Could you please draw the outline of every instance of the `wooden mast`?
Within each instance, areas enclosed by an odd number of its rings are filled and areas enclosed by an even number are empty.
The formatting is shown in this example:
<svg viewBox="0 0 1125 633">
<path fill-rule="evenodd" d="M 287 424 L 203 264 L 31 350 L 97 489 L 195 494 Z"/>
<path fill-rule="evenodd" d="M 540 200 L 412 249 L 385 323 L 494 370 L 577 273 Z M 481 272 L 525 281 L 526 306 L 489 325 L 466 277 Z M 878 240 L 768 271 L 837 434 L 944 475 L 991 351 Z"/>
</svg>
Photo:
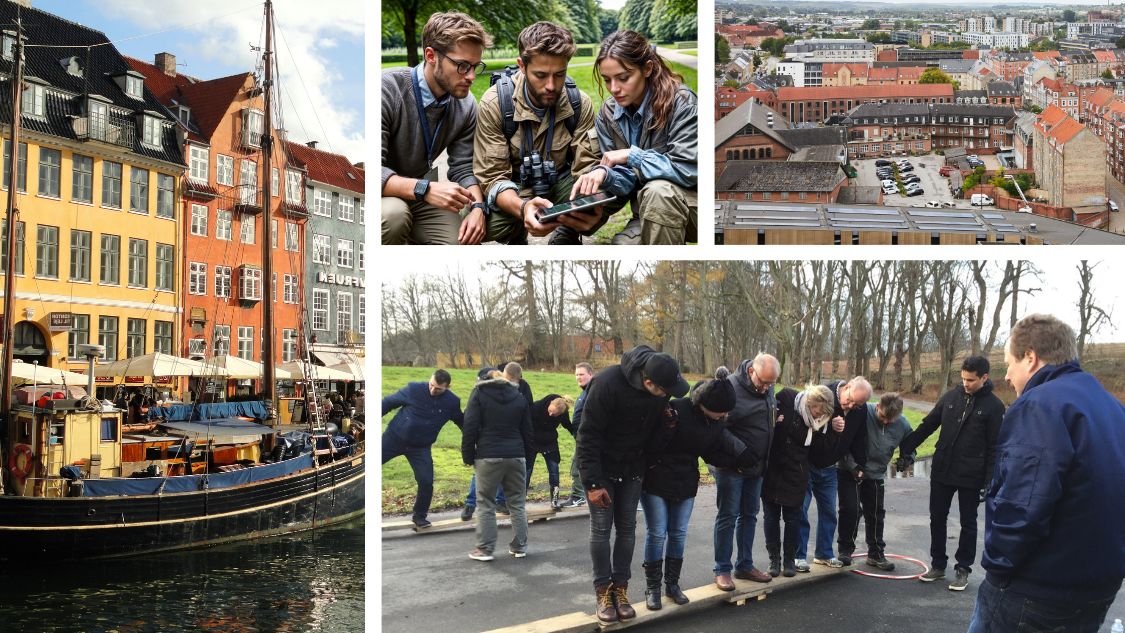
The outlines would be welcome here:
<svg viewBox="0 0 1125 633">
<path fill-rule="evenodd" d="M 17 16 L 16 25 L 16 39 L 14 45 L 15 69 L 12 76 L 11 109 L 11 156 L 8 175 L 9 183 L 6 210 L 6 220 L 5 239 L 8 247 L 4 287 L 3 315 L 3 333 L 2 337 L 3 355 L 2 380 L 0 384 L 0 412 L 7 427 L 11 415 L 13 382 L 11 372 L 14 350 L 14 309 L 16 244 L 15 246 L 16 224 L 19 213 L 15 203 L 18 178 L 18 167 L 19 133 L 21 125 L 22 88 L 24 55 L 22 25 L 21 19 Z M 3 490 L 3 481 L 0 477 L 0 490 Z M 3 435 L 7 435 L 9 428 L 4 428 Z"/>
<path fill-rule="evenodd" d="M 264 114 L 262 142 L 264 161 L 264 173 L 263 201 L 264 215 L 262 249 L 263 255 L 263 337 L 265 342 L 263 351 L 264 383 L 263 396 L 271 410 L 277 411 L 276 392 L 276 377 L 274 357 L 274 306 L 272 246 L 272 172 L 271 168 L 273 147 L 272 126 L 272 59 L 273 9 L 271 0 L 265 0 L 266 23 L 264 61 Z M 279 165 L 279 198 L 287 186 L 283 165 Z M 278 235 L 279 242 L 286 239 L 286 235 Z"/>
</svg>

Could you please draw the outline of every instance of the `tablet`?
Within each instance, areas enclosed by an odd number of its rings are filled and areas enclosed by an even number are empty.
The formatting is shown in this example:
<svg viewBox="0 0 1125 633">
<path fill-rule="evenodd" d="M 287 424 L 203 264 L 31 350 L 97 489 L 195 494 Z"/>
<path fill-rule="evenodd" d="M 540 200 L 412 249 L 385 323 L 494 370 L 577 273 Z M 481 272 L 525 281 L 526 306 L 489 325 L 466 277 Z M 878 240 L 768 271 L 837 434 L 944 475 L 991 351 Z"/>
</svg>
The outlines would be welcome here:
<svg viewBox="0 0 1125 633">
<path fill-rule="evenodd" d="M 605 192 L 598 192 L 591 195 L 577 198 L 573 200 L 558 204 L 545 210 L 538 218 L 540 222 L 542 222 L 553 219 L 561 215 L 600 206 L 617 198 Z"/>
</svg>

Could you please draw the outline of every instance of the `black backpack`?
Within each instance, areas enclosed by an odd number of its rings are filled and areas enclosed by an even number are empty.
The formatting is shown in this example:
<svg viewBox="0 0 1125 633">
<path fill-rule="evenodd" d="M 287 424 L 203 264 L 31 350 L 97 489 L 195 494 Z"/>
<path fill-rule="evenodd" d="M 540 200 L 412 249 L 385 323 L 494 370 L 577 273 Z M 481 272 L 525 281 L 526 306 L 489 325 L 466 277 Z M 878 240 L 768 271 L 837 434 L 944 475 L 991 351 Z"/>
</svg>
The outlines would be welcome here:
<svg viewBox="0 0 1125 633">
<path fill-rule="evenodd" d="M 490 86 L 497 85 L 497 90 L 502 116 L 502 127 L 506 140 L 510 142 L 518 127 L 514 119 L 514 104 L 513 100 L 514 86 L 514 75 L 520 69 L 514 65 L 509 65 L 503 71 L 490 74 Z M 569 101 L 572 107 L 573 113 L 564 123 L 569 133 L 573 136 L 581 114 L 581 94 L 573 79 L 568 76 L 564 83 Z"/>
</svg>

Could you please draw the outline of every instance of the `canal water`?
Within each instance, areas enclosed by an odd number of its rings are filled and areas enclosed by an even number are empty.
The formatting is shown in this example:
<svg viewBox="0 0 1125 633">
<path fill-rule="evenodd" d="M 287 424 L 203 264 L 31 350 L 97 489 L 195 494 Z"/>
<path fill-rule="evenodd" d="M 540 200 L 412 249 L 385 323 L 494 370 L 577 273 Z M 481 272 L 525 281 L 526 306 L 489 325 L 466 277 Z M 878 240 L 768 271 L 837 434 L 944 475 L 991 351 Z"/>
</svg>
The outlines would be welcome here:
<svg viewBox="0 0 1125 633">
<path fill-rule="evenodd" d="M 133 559 L 66 563 L 36 567 L 32 564 L 0 571 L 0 631 L 111 633 L 220 632 L 240 633 L 273 632 L 318 632 L 351 633 L 364 631 L 364 518 L 336 527 L 283 537 Z"/>
</svg>

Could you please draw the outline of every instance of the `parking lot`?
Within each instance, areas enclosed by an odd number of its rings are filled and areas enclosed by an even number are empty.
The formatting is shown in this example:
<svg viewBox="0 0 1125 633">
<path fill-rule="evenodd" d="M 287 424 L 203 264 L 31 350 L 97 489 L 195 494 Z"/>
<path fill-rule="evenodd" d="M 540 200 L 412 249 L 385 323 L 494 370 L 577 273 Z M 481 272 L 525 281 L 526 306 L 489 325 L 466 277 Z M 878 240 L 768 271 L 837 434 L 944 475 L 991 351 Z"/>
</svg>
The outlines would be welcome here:
<svg viewBox="0 0 1125 633">
<path fill-rule="evenodd" d="M 910 197 L 900 194 L 884 195 L 884 205 L 889 206 L 922 207 L 929 201 L 936 201 L 941 203 L 952 202 L 956 208 L 972 208 L 968 200 L 954 199 L 949 189 L 949 179 L 940 175 L 939 171 L 944 162 L 944 157 L 935 155 L 928 155 L 919 157 L 908 157 L 907 159 L 915 169 L 912 173 L 919 175 L 921 188 L 926 192 L 922 195 Z M 852 162 L 858 173 L 858 185 L 881 187 L 880 180 L 876 174 L 875 159 L 860 159 Z M 898 157 L 886 160 L 897 161 Z"/>
</svg>

